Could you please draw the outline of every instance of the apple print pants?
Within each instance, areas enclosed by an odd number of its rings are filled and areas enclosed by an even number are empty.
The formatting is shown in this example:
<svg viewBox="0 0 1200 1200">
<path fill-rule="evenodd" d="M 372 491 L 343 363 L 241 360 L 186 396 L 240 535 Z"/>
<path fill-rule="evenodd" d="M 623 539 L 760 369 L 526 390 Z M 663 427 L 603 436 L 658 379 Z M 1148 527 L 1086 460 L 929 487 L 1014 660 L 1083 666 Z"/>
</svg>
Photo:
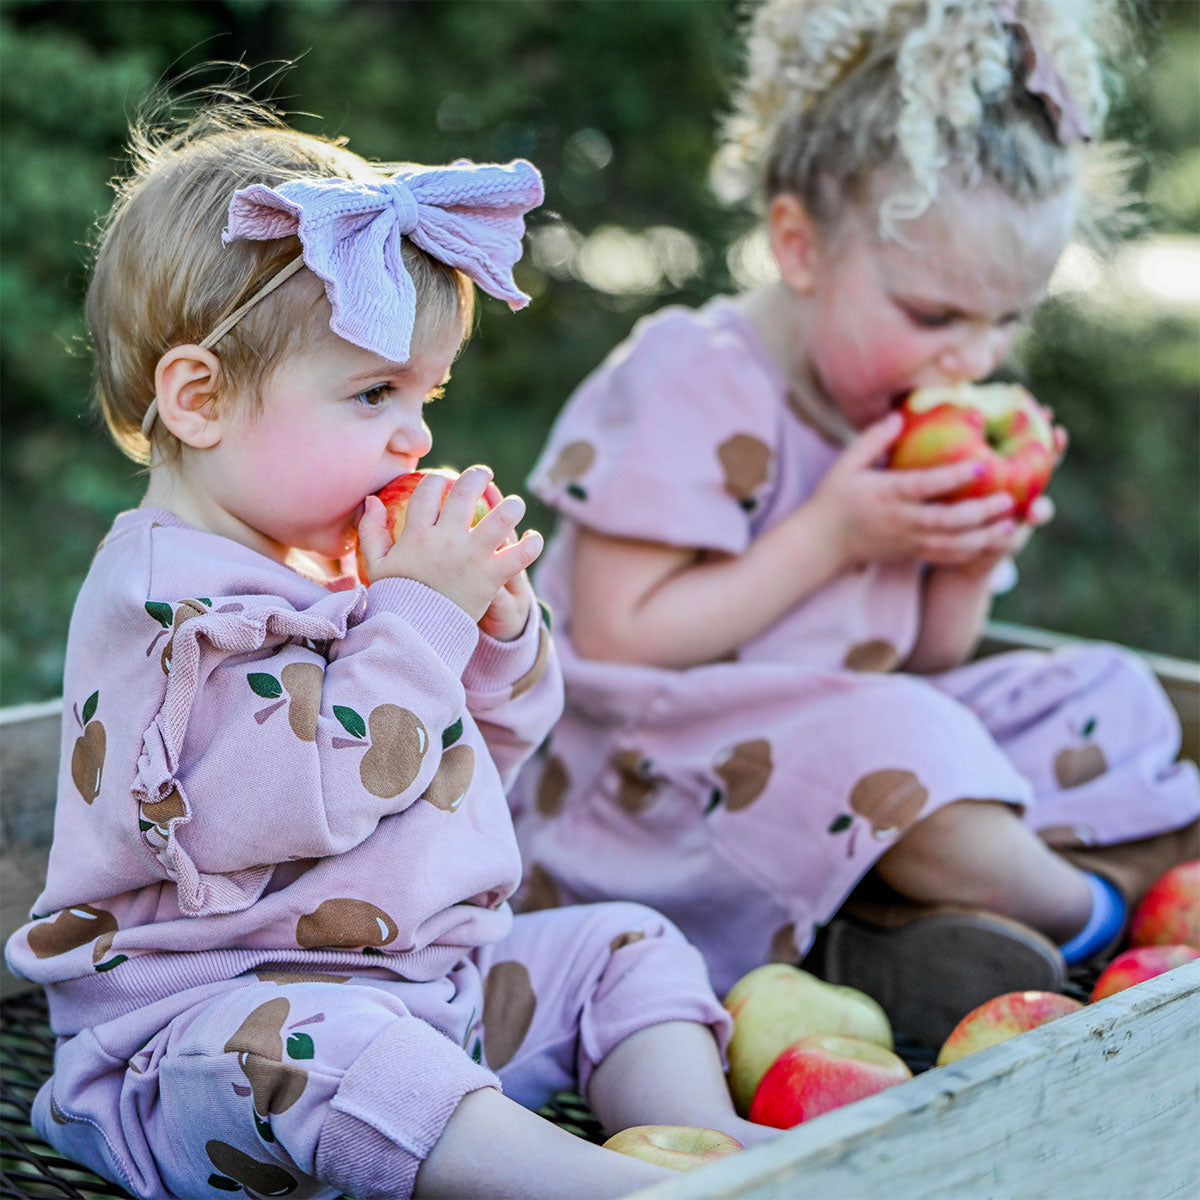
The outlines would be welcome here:
<svg viewBox="0 0 1200 1200">
<path fill-rule="evenodd" d="M 518 906 L 528 910 L 618 897 L 643 903 L 667 915 L 704 954 L 718 994 L 763 961 L 797 960 L 878 858 L 918 821 L 957 799 L 992 800 L 1013 805 L 1033 830 L 1069 857 L 1071 848 L 1107 849 L 1183 828 L 1200 816 L 1200 785 L 1194 763 L 1178 762 L 1179 720 L 1142 660 L 1118 647 L 1092 645 L 1055 652 L 1015 652 L 981 660 L 938 676 L 924 677 L 746 661 L 671 672 L 579 660 L 559 643 L 567 684 L 568 707 L 544 751 L 527 765 L 511 796 L 527 875 Z"/>
<path fill-rule="evenodd" d="M 447 977 L 424 983 L 403 982 L 382 974 L 268 970 L 195 988 L 80 1033 L 57 1048 L 54 1076 L 35 1098 L 33 1124 L 56 1148 L 141 1197 L 209 1197 L 223 1191 L 253 1197 L 409 1197 L 418 1169 L 465 1093 L 495 1086 L 526 1107 L 539 1107 L 559 1088 L 586 1090 L 591 1071 L 621 1040 L 640 1029 L 675 1019 L 709 1024 L 723 1046 L 729 1020 L 712 993 L 701 957 L 668 921 L 640 905 L 613 903 L 519 916 L 508 939 L 475 953 Z"/>
</svg>

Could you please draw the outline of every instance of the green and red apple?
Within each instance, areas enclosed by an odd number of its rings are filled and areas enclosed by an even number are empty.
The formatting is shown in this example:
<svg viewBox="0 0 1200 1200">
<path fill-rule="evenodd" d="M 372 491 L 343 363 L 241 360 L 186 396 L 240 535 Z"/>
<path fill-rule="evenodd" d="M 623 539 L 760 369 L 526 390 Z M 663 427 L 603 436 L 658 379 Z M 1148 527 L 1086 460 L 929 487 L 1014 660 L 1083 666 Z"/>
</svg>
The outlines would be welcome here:
<svg viewBox="0 0 1200 1200">
<path fill-rule="evenodd" d="M 404 528 L 407 508 L 415 489 L 427 475 L 441 476 L 445 481 L 442 494 L 442 504 L 460 473 L 445 467 L 418 470 L 396 477 L 376 493 L 385 506 L 388 532 L 394 543 Z M 369 583 L 365 560 L 360 547 L 355 551 L 358 573 L 362 583 Z M 476 524 L 492 507 L 482 496 L 476 504 L 472 525 Z"/>
<path fill-rule="evenodd" d="M 977 479 L 944 497 L 952 501 L 1007 491 L 1014 501 L 1016 515 L 1024 519 L 1037 496 L 1044 490 L 1061 455 L 1052 426 L 1043 409 L 1026 389 L 1016 384 L 962 384 L 914 389 L 901 404 L 904 425 L 891 450 L 888 466 L 898 469 L 927 468 L 961 462 L 976 462 L 983 468 Z"/>
<path fill-rule="evenodd" d="M 1083 1008 L 1082 1002 L 1056 992 L 1031 990 L 1001 994 L 987 1001 L 964 1016 L 943 1043 L 936 1061 L 936 1066 L 943 1066 Z"/>
<path fill-rule="evenodd" d="M 1154 945 L 1133 947 L 1117 955 L 1098 977 L 1090 996 L 1090 1001 L 1095 1002 L 1189 962 L 1200 959 L 1200 949 L 1187 945 Z"/>
<path fill-rule="evenodd" d="M 1200 859 L 1179 864 L 1165 872 L 1149 889 L 1136 910 L 1130 926 L 1129 941 L 1132 946 L 1159 945 L 1185 945 L 1200 948 Z"/>
<path fill-rule="evenodd" d="M 604 1148 L 681 1172 L 696 1170 L 744 1149 L 743 1144 L 732 1136 L 721 1131 L 701 1127 L 670 1125 L 646 1125 L 627 1128 L 615 1134 L 604 1143 Z"/>
<path fill-rule="evenodd" d="M 727 1048 L 730 1091 L 739 1114 L 746 1115 L 766 1070 L 791 1043 L 805 1036 L 834 1035 L 858 1038 L 875 1043 L 890 1051 L 893 1045 L 892 1029 L 882 1006 L 864 993 L 848 986 L 830 984 L 788 963 L 770 963 L 752 970 L 735 983 L 722 1002 L 733 1018 L 733 1032 Z"/>
<path fill-rule="evenodd" d="M 911 1070 L 897 1055 L 877 1043 L 858 1038 L 825 1035 L 800 1038 L 787 1046 L 765 1073 L 756 1091 L 748 1114 L 751 1121 L 777 1128 L 786 1129 L 912 1078 Z"/>
</svg>

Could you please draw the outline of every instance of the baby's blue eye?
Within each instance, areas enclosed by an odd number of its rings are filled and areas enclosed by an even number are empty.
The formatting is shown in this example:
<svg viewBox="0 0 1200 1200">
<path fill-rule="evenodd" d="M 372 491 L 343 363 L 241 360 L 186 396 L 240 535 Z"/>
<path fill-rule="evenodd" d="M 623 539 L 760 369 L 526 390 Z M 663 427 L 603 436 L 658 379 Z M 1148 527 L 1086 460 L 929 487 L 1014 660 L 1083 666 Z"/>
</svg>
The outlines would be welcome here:
<svg viewBox="0 0 1200 1200">
<path fill-rule="evenodd" d="M 368 408 L 377 408 L 389 397 L 394 389 L 390 384 L 384 383 L 365 390 L 355 395 L 352 399 Z"/>
</svg>

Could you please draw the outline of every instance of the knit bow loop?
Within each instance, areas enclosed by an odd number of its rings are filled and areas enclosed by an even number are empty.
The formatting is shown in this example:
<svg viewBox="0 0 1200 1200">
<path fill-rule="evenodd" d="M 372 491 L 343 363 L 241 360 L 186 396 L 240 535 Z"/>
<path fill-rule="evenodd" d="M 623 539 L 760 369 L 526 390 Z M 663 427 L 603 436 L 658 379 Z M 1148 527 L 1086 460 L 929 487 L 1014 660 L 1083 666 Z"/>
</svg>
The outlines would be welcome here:
<svg viewBox="0 0 1200 1200">
<path fill-rule="evenodd" d="M 240 189 L 231 201 L 224 243 L 241 238 L 264 240 L 295 235 L 302 241 L 304 263 L 323 280 L 333 313 L 329 327 L 338 335 L 395 363 L 408 360 L 416 307 L 415 288 L 402 259 L 402 238 L 406 236 L 432 257 L 463 272 L 489 294 L 518 309 L 530 300 L 516 285 L 511 272 L 521 253 L 525 213 L 543 200 L 541 177 L 530 163 L 520 159 L 506 165 L 460 162 L 444 167 L 402 169 L 390 179 L 368 182 L 326 178 L 290 180 L 274 188 L 259 184 Z"/>
</svg>

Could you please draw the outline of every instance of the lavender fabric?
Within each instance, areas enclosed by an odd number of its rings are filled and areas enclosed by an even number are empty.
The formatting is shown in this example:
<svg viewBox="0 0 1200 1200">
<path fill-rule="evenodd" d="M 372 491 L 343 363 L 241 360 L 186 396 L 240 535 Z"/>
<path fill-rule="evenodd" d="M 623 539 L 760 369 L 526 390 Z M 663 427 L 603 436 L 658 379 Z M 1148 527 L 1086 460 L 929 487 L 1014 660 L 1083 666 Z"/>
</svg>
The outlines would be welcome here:
<svg viewBox="0 0 1200 1200">
<path fill-rule="evenodd" d="M 513 281 L 512 268 L 521 255 L 525 213 L 543 201 L 541 174 L 525 159 L 505 164 L 474 164 L 464 160 L 442 167 L 411 166 L 376 184 L 336 178 L 291 180 L 275 188 L 257 184 L 238 190 L 231 199 L 225 244 L 240 238 L 266 240 L 296 235 L 301 239 L 305 264 L 322 279 L 333 310 L 331 330 L 347 340 L 398 364 L 408 360 L 416 305 L 415 288 L 401 258 L 401 239 L 405 237 L 434 258 L 465 273 L 486 292 L 518 309 L 530 300 Z"/>
</svg>

